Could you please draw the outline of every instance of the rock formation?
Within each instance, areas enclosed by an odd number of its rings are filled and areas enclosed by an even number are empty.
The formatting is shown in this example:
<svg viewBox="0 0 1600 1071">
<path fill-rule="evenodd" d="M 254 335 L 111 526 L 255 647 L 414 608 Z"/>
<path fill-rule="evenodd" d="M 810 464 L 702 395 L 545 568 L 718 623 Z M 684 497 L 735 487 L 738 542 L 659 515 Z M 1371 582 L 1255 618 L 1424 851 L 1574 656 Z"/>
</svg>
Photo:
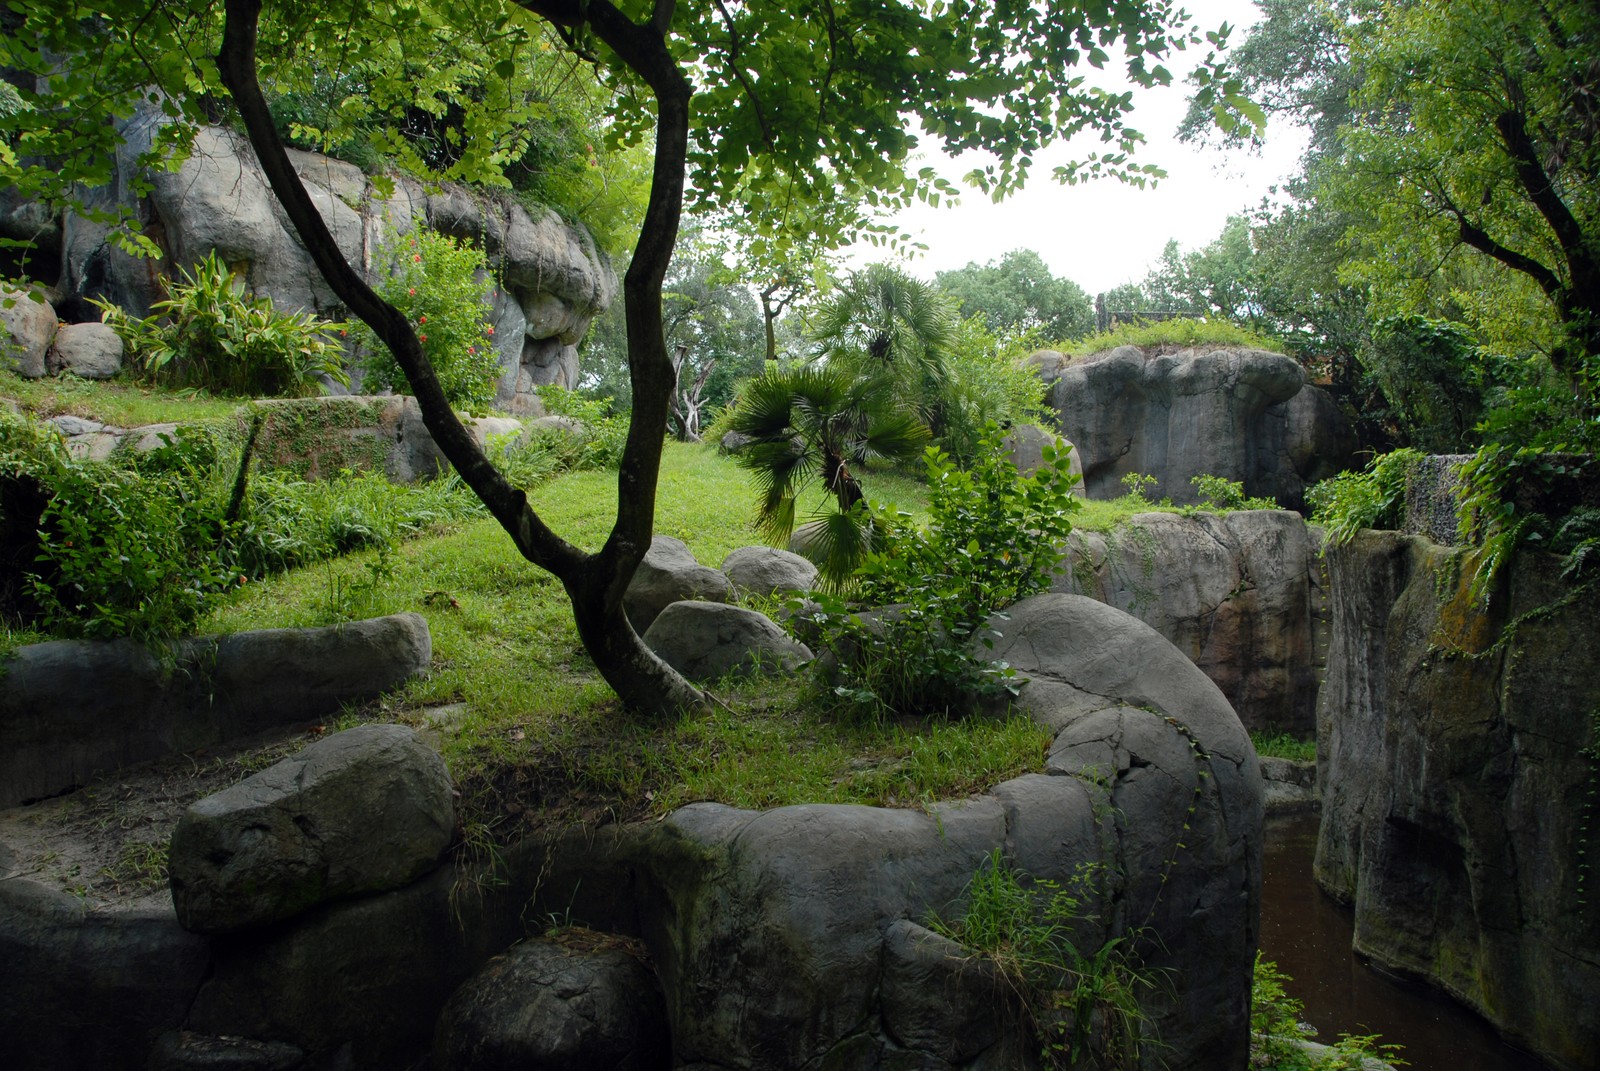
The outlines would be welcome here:
<svg viewBox="0 0 1600 1071">
<path fill-rule="evenodd" d="M 107 241 L 107 226 L 73 215 L 46 217 L 37 207 L 12 203 L 0 193 L 0 235 L 35 241 L 35 263 L 56 269 L 53 313 L 70 322 L 96 321 L 100 314 L 85 299 L 101 297 L 142 316 L 162 297 L 158 276 L 174 277 L 215 250 L 244 280 L 249 288 L 287 310 L 307 310 L 332 319 L 345 313 L 316 270 L 272 194 L 247 142 L 225 128 L 201 128 L 190 156 L 177 170 L 138 176 L 152 187 L 147 197 L 133 194 L 135 160 L 152 146 L 166 119 L 143 111 L 125 123 L 113 183 L 90 193 L 96 208 L 131 213 L 164 250 L 160 261 L 135 259 Z M 395 253 L 395 238 L 419 224 L 450 235 L 482 242 L 499 281 L 487 313 L 504 368 L 497 400 L 514 411 L 536 399 L 535 387 L 546 384 L 577 385 L 577 345 L 593 317 L 611 302 L 617 289 L 614 273 L 586 230 L 563 221 L 551 210 L 525 207 L 511 198 L 450 185 L 436 190 L 406 176 L 396 177 L 388 196 L 354 165 L 313 153 L 291 151 L 293 164 L 347 259 L 372 282 L 382 276 Z"/>
<path fill-rule="evenodd" d="M 1188 516 L 1155 512 L 1141 514 L 1109 533 L 1074 531 L 1054 590 L 1081 593 L 1124 610 L 1152 626 L 1185 654 L 1220 688 L 1248 729 L 1310 737 L 1315 727 L 1314 709 L 1327 644 L 1326 601 L 1318 534 L 1293 512 L 1258 510 Z"/>
<path fill-rule="evenodd" d="M 1155 494 L 1183 505 L 1200 501 L 1189 480 L 1196 475 L 1213 475 L 1242 483 L 1248 495 L 1274 498 L 1285 508 L 1301 509 L 1307 485 L 1344 469 L 1356 444 L 1332 399 L 1307 382 L 1298 364 L 1285 355 L 1250 349 L 1201 347 L 1167 353 L 1126 346 L 1068 362 L 1037 355 L 1031 364 L 1050 385 L 1050 400 L 1059 415 L 1062 434 L 1074 443 L 1081 458 L 1088 497 L 1109 498 L 1122 494 L 1121 477 L 1136 472 L 1156 477 Z"/>
<path fill-rule="evenodd" d="M 1561 559 L 1524 550 L 1507 569 L 1487 614 L 1470 603 L 1463 574 L 1465 552 L 1396 533 L 1363 532 L 1348 546 L 1330 549 L 1333 625 L 1328 676 L 1318 703 L 1319 769 L 1325 802 L 1314 873 L 1322 887 L 1355 907 L 1355 949 L 1390 969 L 1424 978 L 1475 1008 L 1511 1038 L 1562 1069 L 1592 1068 L 1600 1041 L 1600 920 L 1595 873 L 1583 867 L 1600 849 L 1600 809 L 1595 803 L 1600 774 L 1600 681 L 1594 647 L 1600 632 L 1600 599 L 1561 577 Z"/>
</svg>

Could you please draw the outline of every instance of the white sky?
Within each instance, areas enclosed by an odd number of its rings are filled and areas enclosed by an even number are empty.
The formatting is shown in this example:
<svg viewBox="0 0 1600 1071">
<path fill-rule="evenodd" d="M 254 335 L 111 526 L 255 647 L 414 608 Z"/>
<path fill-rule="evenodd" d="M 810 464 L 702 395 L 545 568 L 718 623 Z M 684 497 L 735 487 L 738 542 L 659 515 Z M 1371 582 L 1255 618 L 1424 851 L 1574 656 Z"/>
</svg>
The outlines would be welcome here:
<svg viewBox="0 0 1600 1071">
<path fill-rule="evenodd" d="M 1147 137 L 1137 159 L 1158 164 L 1169 174 L 1153 188 L 1140 189 L 1103 179 L 1071 186 L 1059 185 L 1050 176 L 1051 168 L 1075 154 L 1102 148 L 1097 138 L 1079 139 L 1037 155 L 1028 186 L 998 206 L 976 190 L 967 190 L 956 208 L 917 205 L 896 217 L 895 222 L 930 248 L 909 264 L 915 274 L 930 279 L 935 272 L 995 260 L 1017 247 L 1038 251 L 1055 275 L 1073 279 L 1091 295 L 1126 282 L 1140 282 L 1169 239 L 1175 238 L 1185 250 L 1199 248 L 1217 237 L 1227 217 L 1257 204 L 1273 185 L 1293 173 L 1304 144 L 1304 133 L 1281 122 L 1268 128 L 1266 149 L 1260 156 L 1181 144 L 1173 136 L 1187 108 L 1185 74 L 1209 50 L 1204 46 L 1175 54 L 1167 64 L 1174 76 L 1172 87 L 1134 90 L 1134 111 L 1128 123 Z M 1234 28 L 1229 41 L 1236 46 L 1260 16 L 1252 0 L 1188 0 L 1183 4 L 1203 32 L 1228 21 Z M 931 154 L 926 158 L 953 182 L 974 166 Z M 883 258 L 885 251 L 864 245 L 849 252 L 846 261 L 853 267 Z M 1114 63 L 1108 63 L 1101 84 L 1113 86 Z"/>
</svg>

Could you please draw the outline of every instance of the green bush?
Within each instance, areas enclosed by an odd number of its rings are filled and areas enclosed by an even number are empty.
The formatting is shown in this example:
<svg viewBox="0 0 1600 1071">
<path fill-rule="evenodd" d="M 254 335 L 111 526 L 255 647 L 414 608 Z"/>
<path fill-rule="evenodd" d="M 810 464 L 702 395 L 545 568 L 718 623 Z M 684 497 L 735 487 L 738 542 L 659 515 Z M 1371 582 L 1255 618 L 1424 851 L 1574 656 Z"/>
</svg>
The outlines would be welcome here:
<svg viewBox="0 0 1600 1071">
<path fill-rule="evenodd" d="M 1251 1008 L 1251 1067 L 1265 1071 L 1362 1071 L 1372 1059 L 1398 1068 L 1407 1064 L 1399 1055 L 1400 1045 L 1381 1043 L 1378 1035 L 1353 1035 L 1345 1033 L 1323 1053 L 1313 1058 L 1301 1043 L 1307 1033 L 1301 1024 L 1302 1002 L 1290 996 L 1284 985 L 1293 979 L 1279 971 L 1276 964 L 1263 958 L 1258 951 L 1254 969 Z"/>
<path fill-rule="evenodd" d="M 1307 501 L 1313 508 L 1313 521 L 1326 527 L 1328 540 L 1335 545 L 1347 542 L 1365 528 L 1398 528 L 1403 521 L 1406 478 L 1409 467 L 1423 456 L 1418 450 L 1406 448 L 1374 457 L 1363 471 L 1345 473 L 1318 483 L 1307 491 Z"/>
<path fill-rule="evenodd" d="M 1026 347 L 1015 339 L 1008 340 L 989 331 L 981 315 L 968 318 L 957 325 L 944 360 L 944 376 L 938 387 L 938 405 L 944 419 L 939 443 L 945 451 L 962 463 L 972 462 L 980 448 L 984 427 L 991 422 L 1002 427 L 1031 422 L 1048 428 L 1053 422 L 1053 413 L 1044 403 L 1045 387 L 1035 372 L 1016 361 Z"/>
<path fill-rule="evenodd" d="M 0 501 L 41 503 L 31 545 L 15 539 L 17 531 L 7 533 L 15 575 L 6 583 L 18 597 L 9 611 L 34 620 L 56 635 L 96 638 L 127 636 L 148 640 L 183 633 L 197 622 L 214 596 L 244 580 L 235 569 L 231 549 L 227 481 L 215 479 L 216 444 L 207 436 L 179 433 L 137 466 L 75 462 L 55 435 L 8 418 L 0 420 Z M 32 561 L 17 560 L 24 544 L 34 552 Z"/>
<path fill-rule="evenodd" d="M 974 640 L 992 646 L 993 638 L 983 635 L 991 614 L 1033 593 L 1047 589 L 1062 558 L 1072 510 L 1077 507 L 1063 443 L 1045 447 L 1045 465 L 1021 477 L 1000 444 L 1000 429 L 989 425 L 971 469 L 959 470 L 943 451 L 930 447 L 925 456 L 930 521 L 926 528 L 914 528 L 880 516 L 885 542 L 855 570 L 855 592 L 868 605 L 897 607 L 870 625 L 834 606 L 825 610 L 824 634 L 831 649 L 854 652 L 843 663 L 836 696 L 900 714 L 925 713 L 1015 691 L 1014 673 L 1006 666 L 978 658 L 969 651 Z"/>
<path fill-rule="evenodd" d="M 1195 487 L 1202 500 L 1202 508 L 1217 512 L 1245 510 L 1270 510 L 1280 508 L 1277 502 L 1271 498 L 1251 497 L 1245 494 L 1242 483 L 1203 473 L 1191 478 L 1191 485 Z"/>
<path fill-rule="evenodd" d="M 411 323 L 451 405 L 476 412 L 485 412 L 495 398 L 500 362 L 492 340 L 494 328 L 485 320 L 495 287 L 482 249 L 427 229 L 419 224 L 405 241 L 393 271 L 376 287 L 378 294 L 406 316 Z M 394 357 L 365 324 L 356 324 L 353 330 L 369 386 L 408 394 L 409 384 Z"/>
<path fill-rule="evenodd" d="M 119 335 L 141 376 L 153 382 L 204 389 L 216 394 L 252 397 L 319 394 L 319 377 L 325 375 L 346 386 L 349 381 L 342 365 L 343 350 L 330 336 L 331 326 L 306 313 L 281 313 L 268 298 L 246 294 L 226 264 L 213 251 L 180 283 L 170 285 L 170 297 L 153 305 L 153 315 L 142 320 L 107 302 L 97 302 L 106 323 Z"/>
</svg>

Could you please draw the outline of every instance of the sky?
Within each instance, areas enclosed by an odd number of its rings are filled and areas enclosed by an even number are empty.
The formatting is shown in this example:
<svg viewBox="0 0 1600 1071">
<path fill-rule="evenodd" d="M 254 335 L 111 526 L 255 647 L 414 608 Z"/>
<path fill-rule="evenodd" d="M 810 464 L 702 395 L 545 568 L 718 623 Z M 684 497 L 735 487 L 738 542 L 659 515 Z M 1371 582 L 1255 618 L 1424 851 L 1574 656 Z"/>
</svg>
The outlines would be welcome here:
<svg viewBox="0 0 1600 1071">
<path fill-rule="evenodd" d="M 1101 146 L 1096 137 L 1066 143 L 1038 155 L 1028 186 L 998 206 L 976 190 L 967 190 L 956 208 L 917 205 L 893 219 L 930 248 L 910 262 L 911 272 L 929 279 L 937 272 L 995 260 L 1016 248 L 1038 251 L 1055 275 L 1071 279 L 1092 295 L 1126 282 L 1139 282 L 1171 238 L 1187 250 L 1202 247 L 1218 236 L 1228 216 L 1257 205 L 1271 187 L 1293 173 L 1305 142 L 1303 133 L 1281 123 L 1268 127 L 1266 148 L 1258 155 L 1178 143 L 1174 134 L 1187 108 L 1185 74 L 1208 50 L 1192 48 L 1167 64 L 1175 77 L 1171 87 L 1135 91 L 1131 125 L 1148 138 L 1137 158 L 1161 165 L 1169 174 L 1153 188 L 1140 189 L 1103 179 L 1068 187 L 1049 178 L 1053 165 Z M 1252 0 L 1188 0 L 1183 4 L 1203 31 L 1227 22 L 1236 27 L 1229 40 L 1236 45 L 1260 16 Z M 974 166 L 929 153 L 924 160 L 954 182 Z M 854 267 L 883 258 L 882 249 L 859 247 L 845 260 Z"/>
</svg>

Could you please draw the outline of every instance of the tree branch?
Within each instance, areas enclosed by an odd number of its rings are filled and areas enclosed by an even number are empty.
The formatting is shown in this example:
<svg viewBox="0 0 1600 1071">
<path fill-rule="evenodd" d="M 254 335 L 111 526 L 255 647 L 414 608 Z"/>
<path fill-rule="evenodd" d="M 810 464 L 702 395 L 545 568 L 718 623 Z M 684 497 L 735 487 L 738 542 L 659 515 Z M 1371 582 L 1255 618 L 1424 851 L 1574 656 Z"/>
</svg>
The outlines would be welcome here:
<svg viewBox="0 0 1600 1071">
<path fill-rule="evenodd" d="M 527 505 L 526 497 L 495 469 L 452 410 L 435 373 L 406 317 L 374 292 L 345 259 L 289 161 L 257 81 L 255 49 L 261 0 L 227 0 L 223 44 L 218 58 L 219 72 L 237 107 L 254 151 L 273 191 L 321 274 L 339 299 L 388 346 L 408 378 L 427 427 L 440 450 L 502 525 L 525 557 L 561 577 L 580 569 L 588 556 L 555 535 Z"/>
</svg>

